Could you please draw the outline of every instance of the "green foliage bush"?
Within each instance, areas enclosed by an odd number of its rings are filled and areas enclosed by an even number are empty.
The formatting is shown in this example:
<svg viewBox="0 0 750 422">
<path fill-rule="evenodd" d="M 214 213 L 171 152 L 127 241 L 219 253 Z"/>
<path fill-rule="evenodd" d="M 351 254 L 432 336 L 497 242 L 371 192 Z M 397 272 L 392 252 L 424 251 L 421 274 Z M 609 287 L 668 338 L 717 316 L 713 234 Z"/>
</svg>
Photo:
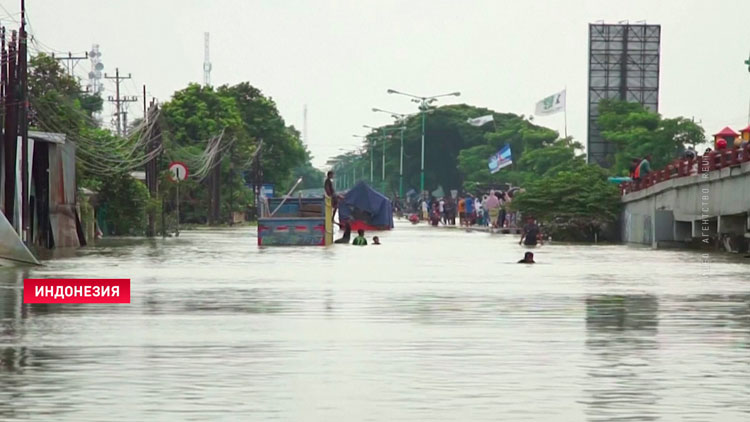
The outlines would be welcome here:
<svg viewBox="0 0 750 422">
<path fill-rule="evenodd" d="M 101 187 L 98 193 L 98 202 L 106 208 L 107 227 L 110 231 L 109 235 L 143 235 L 146 228 L 146 208 L 155 206 L 149 196 L 148 190 L 144 183 L 133 178 L 128 173 L 115 173 L 102 179 Z"/>
</svg>

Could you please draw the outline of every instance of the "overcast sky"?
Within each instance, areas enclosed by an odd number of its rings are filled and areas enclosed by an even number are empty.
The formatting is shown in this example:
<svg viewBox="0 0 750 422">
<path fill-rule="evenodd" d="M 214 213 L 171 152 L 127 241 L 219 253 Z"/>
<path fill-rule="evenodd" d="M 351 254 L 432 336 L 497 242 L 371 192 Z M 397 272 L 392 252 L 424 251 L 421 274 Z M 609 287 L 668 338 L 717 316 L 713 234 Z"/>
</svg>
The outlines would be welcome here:
<svg viewBox="0 0 750 422">
<path fill-rule="evenodd" d="M 188 83 L 203 81 L 203 32 L 211 32 L 212 83 L 216 85 L 248 81 L 275 100 L 285 121 L 303 130 L 303 105 L 308 104 L 308 144 L 315 157 L 313 163 L 321 167 L 329 157 L 360 146 L 353 134 L 366 134 L 363 124 L 378 125 L 390 122 L 388 115 L 372 113 L 372 106 L 405 113 L 417 110 L 407 98 L 385 94 L 388 87 L 424 96 L 460 91 L 461 97 L 444 99 L 440 104 L 460 102 L 518 114 L 530 114 L 536 101 L 567 86 L 568 133 L 585 144 L 586 128 L 588 22 L 644 21 L 662 25 L 660 112 L 667 117 L 682 115 L 700 120 L 709 135 L 728 125 L 737 130 L 747 125 L 750 94 L 750 74 L 743 62 L 750 52 L 750 1 L 746 0 L 593 0 L 589 1 L 479 0 L 354 0 L 350 1 L 294 0 L 26 0 L 32 32 L 45 49 L 81 53 L 100 43 L 106 73 L 114 73 L 115 67 L 134 77 L 124 85 L 124 94 L 138 95 L 144 83 L 150 94 L 163 102 Z M 4 24 L 17 17 L 20 0 L 0 0 Z M 535 118 L 536 123 L 563 131 L 563 115 Z M 87 74 L 91 64 L 84 62 L 77 66 L 79 75 Z M 140 106 L 131 106 L 132 117 L 139 115 Z"/>
</svg>

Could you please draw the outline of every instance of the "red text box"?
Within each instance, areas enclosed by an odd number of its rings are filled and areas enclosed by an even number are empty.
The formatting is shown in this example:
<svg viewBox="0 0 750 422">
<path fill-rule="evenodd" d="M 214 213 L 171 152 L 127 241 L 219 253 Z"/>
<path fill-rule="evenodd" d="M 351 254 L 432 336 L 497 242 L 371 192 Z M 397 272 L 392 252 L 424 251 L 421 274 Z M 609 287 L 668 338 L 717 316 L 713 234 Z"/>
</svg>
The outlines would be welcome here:
<svg viewBox="0 0 750 422">
<path fill-rule="evenodd" d="M 24 303 L 130 303 L 130 279 L 24 279 Z"/>
</svg>

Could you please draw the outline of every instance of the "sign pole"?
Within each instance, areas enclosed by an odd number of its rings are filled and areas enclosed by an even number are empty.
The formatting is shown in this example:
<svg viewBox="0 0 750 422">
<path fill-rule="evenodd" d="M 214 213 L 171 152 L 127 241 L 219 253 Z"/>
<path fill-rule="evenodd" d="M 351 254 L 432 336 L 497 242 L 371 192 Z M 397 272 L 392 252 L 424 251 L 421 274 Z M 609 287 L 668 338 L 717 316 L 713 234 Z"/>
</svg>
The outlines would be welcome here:
<svg viewBox="0 0 750 422">
<path fill-rule="evenodd" d="M 179 187 L 180 183 L 179 178 L 176 184 L 176 220 L 176 237 L 179 237 L 180 215 L 180 204 Z"/>
<path fill-rule="evenodd" d="M 179 235 L 180 213 L 180 199 L 179 188 L 180 182 L 187 179 L 189 172 L 188 168 L 185 164 L 181 162 L 175 161 L 170 164 L 169 169 L 172 175 L 171 180 L 176 183 L 176 196 L 175 200 L 176 206 L 176 237 L 180 236 Z"/>
</svg>

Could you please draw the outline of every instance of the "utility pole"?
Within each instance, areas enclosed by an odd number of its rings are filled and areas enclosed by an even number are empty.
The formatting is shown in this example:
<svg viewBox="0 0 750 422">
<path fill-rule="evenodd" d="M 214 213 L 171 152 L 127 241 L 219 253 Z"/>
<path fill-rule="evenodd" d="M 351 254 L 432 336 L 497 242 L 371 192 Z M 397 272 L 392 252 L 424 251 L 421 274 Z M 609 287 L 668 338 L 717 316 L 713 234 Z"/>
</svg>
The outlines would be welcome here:
<svg viewBox="0 0 750 422">
<path fill-rule="evenodd" d="M 28 138 L 28 89 L 27 66 L 27 33 L 25 27 L 25 1 L 21 0 L 21 24 L 19 34 L 19 44 L 18 59 L 19 63 L 18 70 L 18 77 L 20 92 L 20 114 L 19 119 L 22 151 L 21 156 L 21 171 L 22 175 L 21 180 L 22 185 L 21 190 L 21 220 L 22 240 L 27 246 L 31 243 L 30 222 L 29 191 L 29 185 L 30 177 L 29 173 Z"/>
<path fill-rule="evenodd" d="M 7 65 L 6 78 L 4 79 L 5 87 L 4 143 L 3 149 L 4 167 L 4 213 L 9 222 L 18 230 L 18 223 L 15 219 L 14 207 L 15 203 L 16 175 L 17 142 L 18 128 L 18 106 L 19 102 L 17 84 L 17 66 L 16 62 L 17 54 L 17 32 L 12 29 L 8 50 L 5 55 Z"/>
<path fill-rule="evenodd" d="M 114 77 L 108 76 L 105 72 L 104 79 L 111 79 L 115 80 L 116 88 L 116 97 L 109 96 L 107 101 L 114 102 L 116 107 L 117 131 L 118 136 L 122 136 L 123 132 L 122 119 L 122 103 L 133 102 L 138 101 L 136 96 L 128 96 L 120 97 L 120 81 L 133 78 L 129 72 L 128 77 L 120 76 L 119 72 L 119 68 L 116 68 L 116 73 Z"/>
<path fill-rule="evenodd" d="M 149 121 L 147 113 L 146 102 L 146 86 L 144 83 L 143 88 L 142 104 L 143 110 L 143 120 L 147 127 Z"/>
<path fill-rule="evenodd" d="M 0 148 L 0 172 L 3 172 L 0 176 L 0 203 L 0 213 L 7 214 L 4 194 L 7 183 L 5 170 L 6 162 L 5 154 L 8 147 L 5 133 L 7 129 L 6 123 L 8 112 L 6 94 L 6 87 L 8 76 L 7 72 L 8 68 L 9 57 L 6 50 L 6 30 L 3 25 L 0 29 L 0 56 L 2 65 L 0 67 L 0 117 L 3 119 L 0 125 L 3 129 L 3 134 L 0 134 L 3 144 Z"/>
<path fill-rule="evenodd" d="M 68 52 L 68 56 L 56 57 L 54 53 L 52 53 L 52 58 L 62 62 L 63 61 L 67 62 L 65 66 L 70 76 L 74 76 L 74 70 L 79 61 L 89 59 L 89 54 L 87 51 L 84 56 L 73 56 L 73 52 Z"/>
<path fill-rule="evenodd" d="M 151 198 L 158 198 L 158 178 L 157 165 L 158 157 L 154 155 L 156 150 L 160 148 L 161 144 L 161 127 L 156 120 L 158 117 L 158 107 L 153 100 L 147 113 L 145 114 L 146 128 L 148 128 L 148 135 L 149 139 L 146 145 L 146 153 L 152 158 L 145 164 L 146 183 Z M 156 216 L 153 210 L 148 213 L 148 226 L 147 235 L 150 237 L 156 234 L 155 226 L 156 222 Z M 164 215 L 162 210 L 162 230 L 164 230 Z"/>
<path fill-rule="evenodd" d="M 0 27 L 0 55 L 2 64 L 0 67 L 0 117 L 3 119 L 0 122 L 0 127 L 4 127 L 5 111 L 5 96 L 6 94 L 4 81 L 7 79 L 7 68 L 8 58 L 6 52 L 6 36 L 5 27 Z M 0 211 L 1 213 L 3 208 L 2 204 L 2 200 L 0 197 Z M 0 148 L 0 160 L 2 160 L 2 148 Z"/>
</svg>

